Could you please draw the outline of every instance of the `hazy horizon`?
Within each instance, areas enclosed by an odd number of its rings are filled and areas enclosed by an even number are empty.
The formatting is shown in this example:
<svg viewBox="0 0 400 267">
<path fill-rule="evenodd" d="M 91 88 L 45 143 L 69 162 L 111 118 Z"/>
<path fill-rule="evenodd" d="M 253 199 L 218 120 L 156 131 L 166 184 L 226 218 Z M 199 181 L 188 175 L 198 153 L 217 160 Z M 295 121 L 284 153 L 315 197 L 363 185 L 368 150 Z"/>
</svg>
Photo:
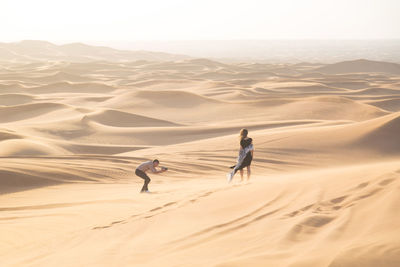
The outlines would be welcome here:
<svg viewBox="0 0 400 267">
<path fill-rule="evenodd" d="M 396 40 L 224 40 L 170 41 L 95 41 L 88 42 L 75 41 L 89 45 L 109 47 L 120 50 L 162 52 L 177 55 L 184 55 L 197 58 L 207 58 L 227 62 L 249 62 L 272 63 L 298 63 L 302 62 L 319 63 L 332 63 L 349 60 L 363 59 L 389 62 L 400 63 L 400 39 Z M 74 41 L 69 42 L 51 42 L 58 45 L 74 43 Z"/>
<path fill-rule="evenodd" d="M 85 1 L 71 0 L 54 1 L 46 0 L 30 1 L 24 0 L 18 1 L 4 0 L 0 6 L 0 25 L 4 25 L 0 41 L 12 41 L 28 39 L 57 41 L 70 40 L 79 40 L 85 42 L 100 40 L 116 41 L 121 40 L 131 41 L 136 40 L 202 40 L 261 39 L 400 39 L 400 17 L 397 13 L 400 9 L 400 2 L 393 0 L 342 0 L 330 1 L 306 0 L 300 1 L 290 0 L 272 1 L 250 0 L 244 1 L 212 0 L 195 1 L 171 0 L 127 1 L 123 0 L 105 1 Z"/>
<path fill-rule="evenodd" d="M 217 59 L 222 60 L 289 62 L 309 61 L 314 62 L 331 62 L 361 58 L 394 62 L 400 62 L 400 21 L 400 1 L 390 0 L 340 0 L 332 1 L 304 0 L 300 1 L 290 0 L 272 1 L 250 0 L 244 1 L 212 0 L 194 1 L 170 0 L 128 1 L 124 0 L 104 1 L 88 1 L 68 0 L 54 1 L 46 0 L 30 1 L 24 0 L 18 1 L 4 0 L 0 5 L 0 25 L 3 25 L 0 42 L 14 42 L 22 40 L 44 40 L 58 44 L 80 42 L 91 45 L 99 45 L 128 50 L 143 50 Z"/>
<path fill-rule="evenodd" d="M 308 40 L 270 39 L 272 40 L 213 40 L 151 41 L 99 42 L 88 42 L 94 45 L 102 45 L 112 47 L 117 49 L 136 50 L 142 50 L 171 53 L 174 54 L 182 54 L 194 57 L 201 57 L 225 60 L 262 62 L 266 61 L 275 62 L 320 62 L 325 63 L 336 62 L 345 60 L 364 59 L 393 62 L 400 63 L 400 39 L 393 40 Z"/>
<path fill-rule="evenodd" d="M 48 0 L 28 1 L 16 1 L 4 0 L 0 6 L 0 25 L 4 25 L 0 42 L 16 42 L 22 40 L 43 40 L 58 44 L 79 42 L 91 45 L 98 45 L 127 50 L 144 50 L 224 60 L 262 62 L 333 62 L 363 58 L 400 63 L 400 21 L 398 13 L 400 9 L 400 1 L 390 0 L 347 0 L 327 1 L 309 0 L 297 1 L 293 0 L 271 1 L 250 0 L 246 1 L 211 0 L 195 1 L 172 0 L 126 1 L 122 0 L 106 1 L 52 1 Z"/>
</svg>

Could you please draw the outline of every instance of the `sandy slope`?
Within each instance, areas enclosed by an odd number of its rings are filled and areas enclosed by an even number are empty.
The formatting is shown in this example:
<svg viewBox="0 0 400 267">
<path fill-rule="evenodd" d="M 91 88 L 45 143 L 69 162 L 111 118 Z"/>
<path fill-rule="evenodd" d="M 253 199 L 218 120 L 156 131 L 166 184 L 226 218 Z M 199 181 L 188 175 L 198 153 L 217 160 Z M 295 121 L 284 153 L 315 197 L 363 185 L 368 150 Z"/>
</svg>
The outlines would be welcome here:
<svg viewBox="0 0 400 267">
<path fill-rule="evenodd" d="M 224 64 L 205 59 L 187 59 L 179 61 L 142 61 L 123 62 L 83 60 L 86 62 L 54 61 L 55 55 L 63 50 L 62 57 L 84 56 L 86 52 L 97 56 L 102 50 L 110 58 L 119 61 L 124 53 L 100 48 L 93 49 L 77 44 L 60 48 L 46 44 L 48 62 L 17 63 L 39 55 L 40 47 L 32 46 L 30 51 L 23 51 L 26 43 L 13 48 L 17 62 L 6 61 L 0 68 L 0 266 L 333 266 L 400 266 L 399 210 L 400 168 L 400 143 L 398 137 L 400 130 L 400 78 L 395 64 L 360 60 L 329 65 L 313 64 Z M 248 127 L 256 148 L 251 182 L 240 182 L 239 174 L 231 185 L 226 183 L 225 176 L 236 157 L 238 143 L 237 134 L 241 127 Z M 171 170 L 159 176 L 152 175 L 151 189 L 153 194 L 143 195 L 138 193 L 142 182 L 133 172 L 138 163 L 156 157 Z"/>
</svg>

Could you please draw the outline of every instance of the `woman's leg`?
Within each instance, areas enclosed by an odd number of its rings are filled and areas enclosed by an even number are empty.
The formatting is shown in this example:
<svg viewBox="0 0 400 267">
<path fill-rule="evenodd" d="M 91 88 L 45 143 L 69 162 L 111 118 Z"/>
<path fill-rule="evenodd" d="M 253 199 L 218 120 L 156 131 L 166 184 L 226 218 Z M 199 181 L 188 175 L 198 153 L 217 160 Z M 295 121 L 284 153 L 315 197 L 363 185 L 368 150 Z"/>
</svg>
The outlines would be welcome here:
<svg viewBox="0 0 400 267">
<path fill-rule="evenodd" d="M 247 181 L 251 180 L 250 179 L 251 173 L 251 166 L 249 166 L 251 165 L 247 166 Z"/>
<path fill-rule="evenodd" d="M 240 171 L 241 179 L 241 183 L 243 181 L 244 171 L 242 168 Z"/>
</svg>

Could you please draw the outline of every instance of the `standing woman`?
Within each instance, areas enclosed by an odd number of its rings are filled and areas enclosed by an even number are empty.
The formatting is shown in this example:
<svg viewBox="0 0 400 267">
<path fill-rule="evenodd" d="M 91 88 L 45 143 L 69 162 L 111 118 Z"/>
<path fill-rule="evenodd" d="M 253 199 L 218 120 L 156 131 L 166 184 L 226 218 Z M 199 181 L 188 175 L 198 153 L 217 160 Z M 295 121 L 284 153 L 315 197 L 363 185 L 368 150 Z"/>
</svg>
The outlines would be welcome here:
<svg viewBox="0 0 400 267">
<path fill-rule="evenodd" d="M 247 180 L 249 180 L 251 175 L 251 164 L 253 157 L 254 151 L 254 147 L 252 143 L 252 138 L 248 138 L 248 130 L 246 129 L 241 129 L 240 134 L 240 147 L 239 154 L 236 165 L 232 166 L 233 169 L 231 173 L 229 173 L 227 177 L 230 183 L 233 178 L 233 177 L 238 170 L 240 170 L 241 177 L 241 181 L 243 181 L 243 170 L 246 166 L 247 170 Z"/>
</svg>

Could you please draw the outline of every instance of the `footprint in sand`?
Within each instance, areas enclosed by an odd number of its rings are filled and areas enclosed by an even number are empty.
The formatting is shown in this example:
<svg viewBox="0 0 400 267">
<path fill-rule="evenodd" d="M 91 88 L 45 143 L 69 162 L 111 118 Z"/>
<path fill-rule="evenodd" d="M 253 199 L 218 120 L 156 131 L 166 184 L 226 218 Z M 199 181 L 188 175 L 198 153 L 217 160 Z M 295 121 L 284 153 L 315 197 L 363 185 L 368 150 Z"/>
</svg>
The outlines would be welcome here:
<svg viewBox="0 0 400 267">
<path fill-rule="evenodd" d="M 330 202 L 335 204 L 340 203 L 348 197 L 349 196 L 340 196 L 342 197 L 335 198 L 330 200 Z"/>
<path fill-rule="evenodd" d="M 391 183 L 396 179 L 394 178 L 388 178 L 390 179 L 386 179 L 380 182 L 379 185 L 384 186 L 385 186 Z"/>
</svg>

